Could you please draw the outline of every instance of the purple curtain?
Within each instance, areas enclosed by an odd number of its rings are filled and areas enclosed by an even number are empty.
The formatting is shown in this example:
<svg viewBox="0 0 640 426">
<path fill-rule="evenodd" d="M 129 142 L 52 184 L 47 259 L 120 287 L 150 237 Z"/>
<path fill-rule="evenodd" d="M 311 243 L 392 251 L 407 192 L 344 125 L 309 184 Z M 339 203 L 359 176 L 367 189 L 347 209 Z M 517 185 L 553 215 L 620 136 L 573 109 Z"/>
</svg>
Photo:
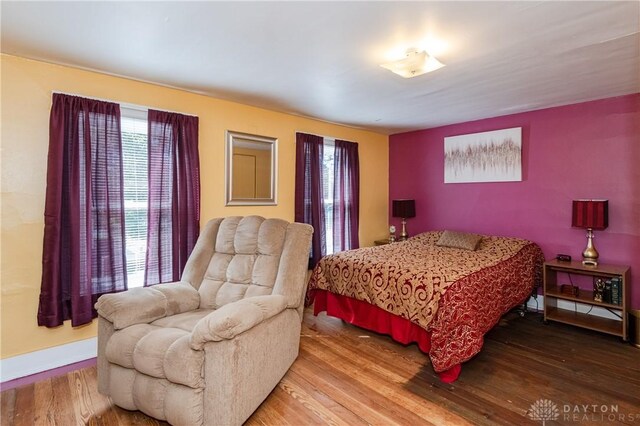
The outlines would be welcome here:
<svg viewBox="0 0 640 426">
<path fill-rule="evenodd" d="M 98 315 L 93 307 L 99 295 L 127 290 L 124 225 L 123 178 L 120 127 L 120 110 L 117 104 L 54 93 L 50 119 L 50 132 L 45 209 L 45 223 L 43 247 L 43 271 L 38 313 L 38 324 L 50 327 L 60 326 L 64 320 L 71 319 L 73 327 L 88 323 Z"/>
<path fill-rule="evenodd" d="M 146 257 L 145 286 L 161 283 L 178 281 L 199 234 L 200 198 L 200 185 L 198 139 L 198 118 L 175 113 L 148 110 L 149 176 L 148 244 Z"/>
<path fill-rule="evenodd" d="M 335 140 L 334 163 L 333 219 L 333 252 L 359 248 L 358 228 L 359 222 L 359 171 L 358 144 L 341 140 Z"/>
<path fill-rule="evenodd" d="M 301 133 L 296 133 L 296 166 L 295 189 L 295 221 L 312 225 L 314 229 L 312 240 L 312 247 L 310 255 L 309 267 L 313 268 L 320 259 L 326 252 L 325 219 L 323 201 L 323 177 L 321 172 L 322 168 L 323 148 L 323 137 Z"/>
</svg>

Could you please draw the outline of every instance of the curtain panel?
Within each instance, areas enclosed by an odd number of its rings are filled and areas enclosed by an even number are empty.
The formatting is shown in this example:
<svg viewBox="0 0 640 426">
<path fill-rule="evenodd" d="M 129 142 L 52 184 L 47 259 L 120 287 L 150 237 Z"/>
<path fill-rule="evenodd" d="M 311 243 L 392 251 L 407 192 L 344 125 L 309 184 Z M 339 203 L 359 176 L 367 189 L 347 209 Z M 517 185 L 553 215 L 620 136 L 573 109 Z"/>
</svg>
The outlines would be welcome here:
<svg viewBox="0 0 640 426">
<path fill-rule="evenodd" d="M 295 221 L 311 224 L 314 229 L 309 267 L 313 268 L 320 259 L 328 253 L 328 240 L 334 242 L 329 251 L 333 253 L 359 247 L 358 229 L 359 225 L 359 164 L 357 143 L 340 140 L 335 140 L 333 152 L 333 169 L 329 168 L 330 158 L 326 162 L 325 155 L 324 137 L 301 133 L 296 133 Z M 330 185 L 333 181 L 333 188 L 329 189 L 324 184 Z M 333 230 L 327 239 L 328 228 Z M 329 200 L 332 189 L 333 199 Z"/>
<path fill-rule="evenodd" d="M 296 133 L 296 160 L 295 195 L 295 221 L 312 225 L 314 229 L 309 264 L 309 268 L 313 268 L 326 252 L 325 216 L 324 212 L 322 162 L 323 156 L 323 138 L 319 136 L 301 133 Z"/>
<path fill-rule="evenodd" d="M 198 117 L 160 111 L 148 110 L 149 195 L 148 224 L 148 242 L 145 273 L 145 286 L 161 283 L 178 281 L 199 234 L 200 208 L 200 184 L 198 138 Z"/>
<path fill-rule="evenodd" d="M 359 247 L 359 169 L 358 144 L 341 140 L 335 140 L 334 163 L 333 218 L 333 253 Z"/>
<path fill-rule="evenodd" d="M 120 125 L 120 109 L 117 104 L 54 93 L 50 119 L 50 131 L 45 208 L 45 224 L 43 246 L 43 270 L 38 312 L 38 325 L 57 327 L 70 318 L 73 327 L 88 323 L 98 315 L 93 306 L 99 295 L 127 290 L 125 249 L 123 183 Z"/>
</svg>

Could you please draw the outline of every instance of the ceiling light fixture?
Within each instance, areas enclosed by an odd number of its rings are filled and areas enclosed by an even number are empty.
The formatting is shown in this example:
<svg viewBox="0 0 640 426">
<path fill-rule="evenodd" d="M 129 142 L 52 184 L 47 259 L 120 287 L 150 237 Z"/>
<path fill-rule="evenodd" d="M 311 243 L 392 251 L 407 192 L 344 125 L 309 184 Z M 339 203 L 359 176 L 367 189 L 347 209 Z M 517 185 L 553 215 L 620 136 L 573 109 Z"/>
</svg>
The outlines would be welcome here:
<svg viewBox="0 0 640 426">
<path fill-rule="evenodd" d="M 379 65 L 405 78 L 409 78 L 418 76 L 436 70 L 445 66 L 434 57 L 429 55 L 426 51 L 419 51 L 415 48 L 411 48 L 406 51 L 405 57 L 399 60 Z"/>
</svg>

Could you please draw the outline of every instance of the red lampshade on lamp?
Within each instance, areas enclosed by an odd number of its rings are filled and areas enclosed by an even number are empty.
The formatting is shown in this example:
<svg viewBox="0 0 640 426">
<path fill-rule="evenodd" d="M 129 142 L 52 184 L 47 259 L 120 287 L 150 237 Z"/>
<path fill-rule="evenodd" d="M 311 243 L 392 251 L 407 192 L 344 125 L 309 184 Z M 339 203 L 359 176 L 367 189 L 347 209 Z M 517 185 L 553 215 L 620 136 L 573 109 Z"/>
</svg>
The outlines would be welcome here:
<svg viewBox="0 0 640 426">
<path fill-rule="evenodd" d="M 406 231 L 406 219 L 415 217 L 415 200 L 411 199 L 401 199 L 397 200 L 392 200 L 392 213 L 393 217 L 398 217 L 402 218 L 402 229 L 399 240 L 405 240 L 409 237 Z"/>
<path fill-rule="evenodd" d="M 572 208 L 572 227 L 587 228 L 587 246 L 583 252 L 583 264 L 588 265 L 597 266 L 599 254 L 593 243 L 593 230 L 605 230 L 608 226 L 608 200 L 574 200 Z"/>
</svg>

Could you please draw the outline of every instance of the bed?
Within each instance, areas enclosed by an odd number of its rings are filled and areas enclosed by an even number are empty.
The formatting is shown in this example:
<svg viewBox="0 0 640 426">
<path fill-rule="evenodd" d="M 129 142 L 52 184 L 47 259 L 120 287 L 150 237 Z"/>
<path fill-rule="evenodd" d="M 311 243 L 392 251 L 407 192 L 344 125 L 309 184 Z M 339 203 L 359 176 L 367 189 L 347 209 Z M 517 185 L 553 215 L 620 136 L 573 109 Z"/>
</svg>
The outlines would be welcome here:
<svg viewBox="0 0 640 426">
<path fill-rule="evenodd" d="M 451 383 L 457 379 L 461 370 L 461 364 L 476 355 L 482 348 L 484 335 L 497 323 L 503 314 L 525 301 L 534 287 L 540 284 L 544 259 L 541 249 L 535 244 L 524 239 L 490 236 L 482 236 L 475 250 L 441 246 L 444 231 L 434 231 L 420 234 L 405 241 L 380 246 L 363 248 L 342 252 L 322 258 L 311 273 L 306 302 L 314 304 L 314 315 L 326 311 L 328 315 L 340 318 L 354 325 L 391 336 L 395 340 L 403 344 L 416 343 L 423 352 L 429 355 L 434 369 L 444 382 Z"/>
</svg>

